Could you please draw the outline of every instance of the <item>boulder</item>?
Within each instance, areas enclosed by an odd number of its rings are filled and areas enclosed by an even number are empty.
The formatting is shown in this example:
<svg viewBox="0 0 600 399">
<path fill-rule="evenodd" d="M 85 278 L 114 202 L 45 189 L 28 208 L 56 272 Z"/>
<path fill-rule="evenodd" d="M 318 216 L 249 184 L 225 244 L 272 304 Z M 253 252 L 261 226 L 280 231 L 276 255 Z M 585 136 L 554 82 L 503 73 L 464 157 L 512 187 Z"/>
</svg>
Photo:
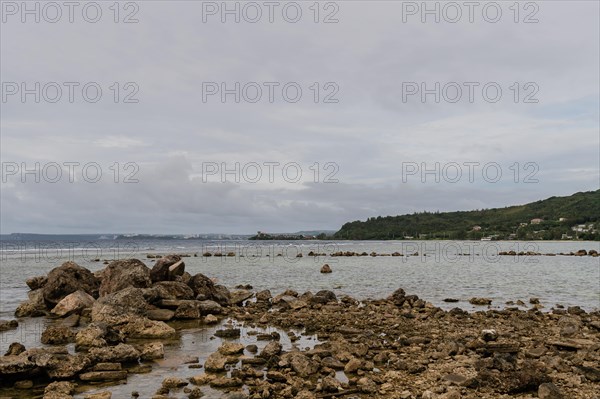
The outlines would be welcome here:
<svg viewBox="0 0 600 399">
<path fill-rule="evenodd" d="M 132 316 L 145 316 L 148 306 L 144 296 L 144 291 L 139 288 L 130 287 L 123 290 L 105 296 L 96 301 L 93 306 L 91 314 L 93 322 L 104 322 L 113 325 L 123 324 L 131 321 Z"/>
<path fill-rule="evenodd" d="M 171 310 L 167 309 L 152 309 L 147 311 L 147 316 L 150 320 L 163 321 L 167 321 L 171 320 L 174 316 L 175 312 Z"/>
<path fill-rule="evenodd" d="M 330 302 L 337 302 L 337 298 L 335 294 L 331 291 L 325 290 L 324 290 L 317 292 L 312 298 L 311 296 L 310 302 L 314 304 L 317 303 L 322 304 L 326 304 Z"/>
<path fill-rule="evenodd" d="M 204 275 L 200 273 L 198 273 L 191 278 L 188 284 L 193 291 L 195 297 L 200 300 L 212 299 L 215 293 L 215 285 L 211 279 Z"/>
<path fill-rule="evenodd" d="M 16 329 L 18 326 L 18 322 L 15 320 L 0 320 L 0 332 L 9 330 L 14 329 Z"/>
<path fill-rule="evenodd" d="M 221 353 L 217 351 L 211 354 L 204 363 L 204 367 L 206 371 L 211 372 L 220 372 L 224 371 L 228 360 L 227 356 L 226 356 Z"/>
<path fill-rule="evenodd" d="M 61 317 L 65 317 L 75 313 L 80 313 L 83 309 L 87 308 L 91 308 L 94 302 L 95 301 L 93 297 L 82 290 L 78 290 L 68 295 L 59 302 L 51 311 L 51 313 L 57 316 Z"/>
<path fill-rule="evenodd" d="M 66 296 L 80 289 L 92 296 L 96 298 L 98 295 L 99 282 L 91 271 L 85 268 L 80 266 L 73 262 L 69 261 L 64 263 L 59 267 L 55 268 L 48 273 L 46 284 L 41 288 L 44 300 L 48 308 L 54 307 Z"/>
<path fill-rule="evenodd" d="M 157 261 L 150 272 L 150 277 L 153 282 L 167 281 L 174 280 L 176 276 L 182 276 L 185 270 L 185 265 L 180 256 L 178 255 L 167 255 Z"/>
<path fill-rule="evenodd" d="M 129 322 L 115 328 L 129 338 L 138 339 L 164 339 L 173 338 L 176 334 L 176 330 L 165 323 L 161 321 L 156 321 L 141 317 L 135 317 Z"/>
<path fill-rule="evenodd" d="M 207 298 L 213 300 L 220 304 L 222 306 L 230 306 L 231 304 L 231 295 L 229 291 L 225 286 L 221 285 L 215 285 L 214 287 L 215 291 L 212 296 L 212 298 Z"/>
<path fill-rule="evenodd" d="M 270 359 L 271 357 L 276 356 L 280 354 L 282 349 L 282 345 L 279 342 L 275 341 L 271 341 L 265 346 L 258 356 L 258 357 L 266 359 Z"/>
<path fill-rule="evenodd" d="M 282 359 L 286 361 L 297 375 L 302 378 L 306 378 L 318 372 L 320 367 L 319 363 L 311 359 L 305 355 L 301 353 L 296 351 L 297 352 L 291 352 L 283 356 Z"/>
<path fill-rule="evenodd" d="M 482 298 L 474 297 L 469 300 L 469 303 L 473 305 L 482 306 L 491 305 L 492 301 L 491 299 L 487 298 Z"/>
<path fill-rule="evenodd" d="M 159 342 L 153 342 L 140 346 L 139 350 L 141 354 L 141 360 L 149 360 L 160 359 L 164 358 L 165 353 L 164 352 L 164 347 L 163 343 Z"/>
<path fill-rule="evenodd" d="M 53 379 L 65 379 L 72 378 L 90 366 L 91 362 L 87 356 L 79 354 L 75 355 L 70 355 L 64 347 L 56 348 L 36 348 L 23 353 L 28 355 L 29 359 L 34 362 L 36 366 L 42 368 L 49 377 Z"/>
<path fill-rule="evenodd" d="M 36 364 L 28 358 L 27 352 L 23 352 L 18 355 L 8 355 L 0 357 L 0 380 L 11 380 L 22 376 L 26 376 L 36 368 Z"/>
<path fill-rule="evenodd" d="M 143 263 L 136 259 L 129 259 L 125 260 L 117 260 L 110 263 L 104 270 L 102 274 L 102 282 L 100 286 L 99 293 L 101 297 L 109 294 L 114 293 L 129 287 L 140 288 L 147 288 L 151 286 L 150 269 Z"/>
<path fill-rule="evenodd" d="M 230 296 L 231 304 L 234 305 L 242 305 L 244 301 L 252 297 L 253 295 L 254 294 L 250 291 L 245 289 L 239 289 L 230 292 Z"/>
<path fill-rule="evenodd" d="M 8 349 L 4 356 L 16 356 L 26 351 L 26 350 L 25 346 L 20 343 L 16 342 L 14 342 L 10 344 Z"/>
<path fill-rule="evenodd" d="M 15 317 L 38 317 L 45 316 L 47 312 L 46 302 L 44 301 L 43 290 L 41 289 L 28 292 L 28 300 L 20 304 L 17 308 L 15 312 Z"/>
<path fill-rule="evenodd" d="M 73 383 L 65 381 L 61 381 L 59 382 L 52 382 L 45 388 L 44 393 L 43 399 L 65 399 L 72 398 L 71 394 L 73 394 L 75 390 L 75 386 Z"/>
<path fill-rule="evenodd" d="M 127 379 L 127 371 L 123 370 L 118 371 L 95 371 L 84 373 L 79 375 L 79 379 L 83 381 L 90 382 L 111 381 L 115 381 Z"/>
<path fill-rule="evenodd" d="M 187 285 L 182 282 L 172 281 L 164 281 L 153 284 L 150 290 L 153 291 L 152 296 L 153 301 L 163 300 L 186 299 L 194 299 L 194 291 Z"/>
</svg>

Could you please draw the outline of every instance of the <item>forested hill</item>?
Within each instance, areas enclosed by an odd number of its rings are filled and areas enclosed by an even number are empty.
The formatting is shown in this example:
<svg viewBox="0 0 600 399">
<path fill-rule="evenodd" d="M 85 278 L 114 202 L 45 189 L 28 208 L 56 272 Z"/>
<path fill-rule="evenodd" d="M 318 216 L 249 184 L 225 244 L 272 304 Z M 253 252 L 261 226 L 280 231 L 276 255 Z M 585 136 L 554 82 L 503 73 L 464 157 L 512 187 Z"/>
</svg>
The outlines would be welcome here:
<svg viewBox="0 0 600 399">
<path fill-rule="evenodd" d="M 578 239 L 599 240 L 600 204 L 600 190 L 578 193 L 565 197 L 554 197 L 523 205 L 481 210 L 449 212 L 424 212 L 398 216 L 376 217 L 370 218 L 366 221 L 356 221 L 347 223 L 333 236 L 337 239 L 367 240 L 372 239 L 382 240 L 391 239 L 477 239 L 485 237 L 496 239 L 543 239 L 547 240 L 562 239 Z"/>
</svg>

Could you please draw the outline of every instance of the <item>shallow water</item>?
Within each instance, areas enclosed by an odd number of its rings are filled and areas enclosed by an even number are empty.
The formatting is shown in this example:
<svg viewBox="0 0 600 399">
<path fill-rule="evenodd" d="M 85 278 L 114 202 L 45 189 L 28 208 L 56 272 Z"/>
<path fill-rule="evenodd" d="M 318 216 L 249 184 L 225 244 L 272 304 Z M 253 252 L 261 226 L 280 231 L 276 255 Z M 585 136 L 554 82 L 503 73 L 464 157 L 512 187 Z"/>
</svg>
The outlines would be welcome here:
<svg viewBox="0 0 600 399">
<path fill-rule="evenodd" d="M 143 260 L 150 268 L 155 260 L 146 258 L 147 254 L 181 253 L 193 255 L 185 258 L 186 270 L 192 274 L 201 272 L 231 288 L 239 284 L 251 284 L 255 290 L 270 289 L 274 295 L 290 288 L 301 292 L 328 289 L 339 295 L 347 294 L 358 299 L 385 297 L 401 286 L 408 294 L 416 294 L 438 306 L 448 309 L 457 306 L 471 311 L 476 308 L 467 302 L 473 296 L 492 298 L 494 307 L 503 308 L 506 301 L 520 299 L 527 302 L 530 297 L 538 297 L 547 310 L 558 303 L 565 306 L 578 305 L 588 310 L 600 309 L 600 258 L 563 256 L 497 256 L 500 251 L 529 251 L 545 253 L 575 252 L 580 249 L 600 249 L 599 242 L 462 242 L 440 241 L 384 242 L 336 242 L 304 241 L 282 242 L 206 242 L 173 240 L 164 242 L 138 242 L 133 245 L 107 243 L 61 247 L 61 243 L 52 243 L 53 251 L 34 249 L 3 251 L 0 272 L 0 318 L 10 319 L 19 303 L 27 298 L 28 288 L 25 283 L 26 278 L 44 274 L 65 261 L 72 260 L 94 271 L 106 266 L 93 260 L 135 257 Z M 188 377 L 202 373 L 203 369 L 191 369 L 180 360 L 188 356 L 198 356 L 202 365 L 208 355 L 215 351 L 223 340 L 212 335 L 218 327 L 207 327 L 190 321 L 180 333 L 180 339 L 165 343 L 165 360 L 155 361 L 150 374 L 131 374 L 126 385 L 115 385 L 95 388 L 85 387 L 87 393 L 109 389 L 115 398 L 129 398 L 132 391 L 138 391 L 141 398 L 149 398 L 159 387 L 166 376 Z M 4 353 L 11 342 L 18 341 L 29 347 L 41 347 L 40 335 L 49 321 L 44 318 L 22 319 L 18 329 L 0 333 L 0 352 Z M 337 251 L 419 254 L 414 256 L 332 257 L 328 255 Z M 35 391 L 17 392 L 0 388 L 0 397 L 33 398 L 44 389 L 40 387 Z M 261 349 L 267 342 L 246 334 L 246 328 L 242 326 L 242 336 L 238 341 L 245 344 L 256 343 Z M 303 337 L 296 345 L 311 348 L 316 342 L 315 337 Z M 234 252 L 234 257 L 202 257 L 205 251 L 225 253 Z M 206 398 L 220 398 L 223 393 L 203 386 Z M 330 274 L 320 274 L 320 268 L 326 262 L 334 271 Z M 292 346 L 284 331 L 280 331 L 285 350 Z M 460 299 L 459 303 L 446 303 L 442 300 L 449 297 Z M 310 251 L 327 255 L 315 257 L 307 256 Z M 81 252 L 71 248 L 85 248 Z"/>
</svg>

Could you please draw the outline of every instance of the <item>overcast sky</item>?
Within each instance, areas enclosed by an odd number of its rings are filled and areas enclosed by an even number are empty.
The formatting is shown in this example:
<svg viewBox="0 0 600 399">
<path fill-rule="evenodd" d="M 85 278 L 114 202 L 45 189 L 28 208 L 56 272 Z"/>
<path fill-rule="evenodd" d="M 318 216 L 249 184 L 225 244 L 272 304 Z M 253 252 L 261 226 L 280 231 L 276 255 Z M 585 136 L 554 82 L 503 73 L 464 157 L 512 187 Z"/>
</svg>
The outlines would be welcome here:
<svg viewBox="0 0 600 399">
<path fill-rule="evenodd" d="M 595 1 L 522 2 L 517 10 L 512 1 L 480 2 L 471 10 L 458 1 L 460 9 L 429 1 L 430 8 L 440 7 L 439 23 L 433 14 L 422 14 L 421 2 L 359 1 L 275 3 L 227 3 L 229 8 L 240 7 L 239 22 L 221 9 L 221 2 L 181 1 L 120 2 L 118 16 L 112 2 L 80 3 L 72 10 L 58 2 L 59 9 L 38 4 L 40 22 L 17 2 L 2 2 L 1 38 L 1 155 L 2 161 L 1 232 L 76 233 L 108 232 L 123 233 L 252 233 L 258 230 L 280 232 L 314 229 L 337 229 L 345 222 L 380 215 L 502 207 L 599 188 L 599 3 Z M 56 164 L 62 167 L 62 176 L 57 176 Z"/>
</svg>

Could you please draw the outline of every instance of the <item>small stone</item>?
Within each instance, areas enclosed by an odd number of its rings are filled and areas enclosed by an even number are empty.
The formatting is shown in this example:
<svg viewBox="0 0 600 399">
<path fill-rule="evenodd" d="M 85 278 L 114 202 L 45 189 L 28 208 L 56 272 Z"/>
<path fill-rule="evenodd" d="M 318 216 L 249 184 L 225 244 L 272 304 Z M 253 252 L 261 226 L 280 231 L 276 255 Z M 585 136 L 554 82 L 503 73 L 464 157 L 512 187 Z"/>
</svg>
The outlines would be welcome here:
<svg viewBox="0 0 600 399">
<path fill-rule="evenodd" d="M 174 377 L 168 377 L 163 380 L 162 385 L 163 388 L 171 389 L 175 389 L 183 387 L 189 384 L 188 383 L 188 382 L 180 378 Z"/>
<path fill-rule="evenodd" d="M 538 388 L 538 399 L 563 399 L 564 397 L 560 390 L 552 383 L 542 383 Z"/>
<path fill-rule="evenodd" d="M 331 267 L 327 264 L 324 264 L 320 270 L 320 273 L 325 274 L 332 273 L 332 271 Z"/>
<path fill-rule="evenodd" d="M 204 317 L 204 322 L 207 324 L 214 324 L 218 323 L 218 318 L 215 316 L 211 314 L 208 314 L 208 315 Z"/>
</svg>

